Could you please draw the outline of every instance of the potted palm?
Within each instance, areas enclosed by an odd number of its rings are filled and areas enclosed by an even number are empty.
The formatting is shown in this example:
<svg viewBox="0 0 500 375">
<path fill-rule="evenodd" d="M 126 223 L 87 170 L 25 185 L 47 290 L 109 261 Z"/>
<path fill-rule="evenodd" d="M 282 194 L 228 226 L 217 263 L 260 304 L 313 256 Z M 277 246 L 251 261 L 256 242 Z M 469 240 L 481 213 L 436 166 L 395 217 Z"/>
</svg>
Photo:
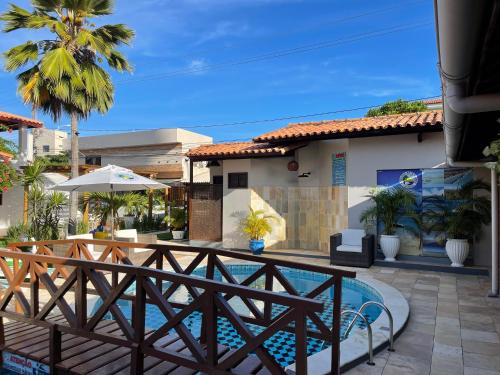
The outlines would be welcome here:
<svg viewBox="0 0 500 375">
<path fill-rule="evenodd" d="M 375 205 L 365 210 L 361 215 L 360 220 L 366 224 L 377 221 L 383 224 L 382 233 L 380 237 L 380 246 L 386 261 L 395 261 L 400 248 L 400 239 L 396 232 L 397 228 L 404 227 L 401 222 L 403 217 L 411 219 L 419 227 L 419 219 L 415 212 L 416 198 L 414 194 L 408 189 L 401 187 L 396 187 L 392 188 L 387 188 L 374 191 L 368 196 Z M 407 230 L 413 230 L 413 226 L 407 226 Z"/>
<path fill-rule="evenodd" d="M 243 231 L 249 239 L 249 247 L 254 255 L 262 255 L 265 245 L 264 236 L 272 232 L 272 227 L 270 221 L 276 219 L 272 216 L 266 215 L 264 210 L 254 210 L 250 207 L 250 212 L 244 220 L 243 223 Z"/>
<path fill-rule="evenodd" d="M 444 196 L 438 196 L 426 197 L 424 201 L 425 209 L 422 219 L 425 232 L 445 232 L 447 240 L 445 246 L 446 252 L 452 263 L 451 267 L 463 267 L 463 264 L 467 258 L 470 250 L 470 243 L 480 235 L 483 225 L 488 225 L 491 220 L 491 204 L 490 199 L 484 196 L 474 194 L 479 191 L 490 191 L 489 185 L 479 180 L 475 180 L 465 184 L 459 189 L 451 193 L 445 198 Z"/>
<path fill-rule="evenodd" d="M 185 234 L 184 227 L 185 229 L 186 215 L 185 210 L 181 208 L 172 208 L 169 215 L 164 218 L 165 223 L 171 227 L 172 231 L 172 235 L 174 240 L 180 240 L 184 239 Z"/>
</svg>

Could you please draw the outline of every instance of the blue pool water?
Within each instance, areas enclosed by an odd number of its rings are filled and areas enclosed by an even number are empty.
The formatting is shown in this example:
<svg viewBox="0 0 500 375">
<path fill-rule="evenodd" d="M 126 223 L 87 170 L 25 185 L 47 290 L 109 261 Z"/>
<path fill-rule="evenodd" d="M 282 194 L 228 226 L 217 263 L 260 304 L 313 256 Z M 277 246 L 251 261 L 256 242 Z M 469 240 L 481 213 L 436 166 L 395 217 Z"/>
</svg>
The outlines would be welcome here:
<svg viewBox="0 0 500 375">
<path fill-rule="evenodd" d="M 362 282 L 351 279 L 345 279 L 343 283 L 342 304 L 342 309 L 358 310 L 361 305 L 368 301 L 375 301 L 382 302 L 382 298 L 374 289 Z M 293 333 L 281 331 L 266 341 L 265 346 L 282 366 L 286 366 L 295 362 L 295 339 Z M 305 271 L 299 271 L 285 268 L 281 268 L 282 272 L 299 293 L 304 295 L 316 288 L 327 279 L 326 275 Z M 220 344 L 236 349 L 243 346 L 245 342 L 226 318 L 218 317 L 218 340 Z M 316 299 L 324 303 L 324 310 L 320 317 L 326 325 L 331 328 L 332 324 L 333 298 L 333 286 L 320 295 Z M 166 319 L 156 305 L 147 305 L 146 314 L 146 326 L 150 329 L 157 329 L 165 323 Z M 233 276 L 240 282 L 259 269 L 261 265 L 226 265 Z M 195 312 L 184 320 L 184 324 L 188 327 L 195 337 L 199 337 L 201 325 L 201 316 L 200 312 Z M 316 353 L 331 345 L 327 342 L 309 337 L 307 347 L 309 356 Z M 172 298 L 177 302 L 189 302 L 191 298 L 185 289 L 180 288 Z M 236 296 L 230 303 L 241 315 L 249 314 L 248 309 Z M 131 301 L 120 300 L 116 302 L 127 318 L 131 318 Z M 381 313 L 375 306 L 364 311 L 369 322 L 373 322 Z M 250 286 L 260 289 L 264 289 L 264 276 Z M 287 309 L 283 306 L 273 305 L 272 312 L 274 316 Z M 192 272 L 194 276 L 204 277 L 206 270 L 204 266 Z M 260 333 L 265 327 L 248 324 L 249 328 L 256 334 Z M 342 323 L 342 333 L 346 328 L 351 317 L 347 317 Z M 217 271 L 214 278 L 219 281 L 226 281 Z M 308 321 L 308 326 L 312 329 L 316 329 L 312 322 Z M 165 291 L 169 286 L 169 282 L 162 285 Z M 135 286 L 131 286 L 129 294 L 133 294 Z M 279 292 L 284 290 L 278 286 L 275 290 Z M 258 301 L 256 306 L 261 307 Z M 97 303 L 95 310 L 99 307 Z"/>
</svg>

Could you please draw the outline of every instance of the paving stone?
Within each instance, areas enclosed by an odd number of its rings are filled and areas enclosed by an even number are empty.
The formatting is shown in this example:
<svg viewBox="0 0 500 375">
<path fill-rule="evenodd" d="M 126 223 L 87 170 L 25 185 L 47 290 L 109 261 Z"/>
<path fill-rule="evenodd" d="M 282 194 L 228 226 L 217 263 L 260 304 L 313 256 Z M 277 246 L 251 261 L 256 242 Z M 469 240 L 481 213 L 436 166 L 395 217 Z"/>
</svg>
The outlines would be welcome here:
<svg viewBox="0 0 500 375">
<path fill-rule="evenodd" d="M 430 373 L 430 369 L 431 365 L 429 361 L 424 361 L 420 359 L 416 359 L 412 357 L 400 355 L 396 353 L 392 353 L 389 357 L 386 367 L 384 368 L 383 375 L 427 375 Z"/>
<path fill-rule="evenodd" d="M 464 367 L 464 375 L 500 375 L 500 372 L 496 371 L 492 371 L 481 369 L 474 368 L 468 367 Z"/>
<path fill-rule="evenodd" d="M 495 356 L 490 356 L 474 353 L 464 352 L 463 358 L 464 360 L 464 366 L 467 367 L 475 368 L 494 371 L 500 371 L 500 358 Z"/>
<path fill-rule="evenodd" d="M 490 343 L 480 341 L 462 340 L 462 345 L 464 353 L 465 352 L 475 353 L 479 354 L 495 356 L 500 356 L 500 344 Z"/>
<path fill-rule="evenodd" d="M 497 333 L 495 332 L 480 331 L 476 330 L 466 329 L 461 329 L 461 335 L 463 340 L 482 341 L 482 342 L 493 343 L 500 343 L 500 341 Z"/>
</svg>

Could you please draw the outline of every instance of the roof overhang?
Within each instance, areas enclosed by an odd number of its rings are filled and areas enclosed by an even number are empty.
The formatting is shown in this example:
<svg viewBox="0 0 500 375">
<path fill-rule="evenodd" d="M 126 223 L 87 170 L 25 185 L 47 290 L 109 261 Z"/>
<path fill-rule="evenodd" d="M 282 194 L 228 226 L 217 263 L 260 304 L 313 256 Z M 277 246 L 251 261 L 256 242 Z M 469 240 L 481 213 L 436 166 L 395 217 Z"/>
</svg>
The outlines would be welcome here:
<svg viewBox="0 0 500 375">
<path fill-rule="evenodd" d="M 27 117 L 20 116 L 5 112 L 0 111 L 0 125 L 4 125 L 13 130 L 17 130 L 21 127 L 36 128 L 43 128 L 43 123 L 37 120 L 27 118 Z"/>
<path fill-rule="evenodd" d="M 242 146 L 230 151 L 221 150 L 217 152 L 217 147 L 232 145 L 233 144 L 216 144 L 207 146 L 203 146 L 190 150 L 187 155 L 192 162 L 201 161 L 223 160 L 238 159 L 270 158 L 294 156 L 295 150 L 307 146 L 307 142 L 294 143 L 283 145 L 270 145 L 269 148 L 265 148 L 263 144 L 247 142 L 247 147 Z"/>
<path fill-rule="evenodd" d="M 300 136 L 295 136 L 292 138 L 275 138 L 271 141 L 276 144 L 284 144 L 292 142 L 308 142 L 322 140 L 345 139 L 375 137 L 386 136 L 410 134 L 417 134 L 435 132 L 442 132 L 443 128 L 442 125 L 423 125 L 425 126 L 413 127 L 405 127 L 381 129 L 362 130 L 354 132 L 343 132 L 323 134 Z M 256 138 L 255 142 L 263 142 Z"/>
</svg>

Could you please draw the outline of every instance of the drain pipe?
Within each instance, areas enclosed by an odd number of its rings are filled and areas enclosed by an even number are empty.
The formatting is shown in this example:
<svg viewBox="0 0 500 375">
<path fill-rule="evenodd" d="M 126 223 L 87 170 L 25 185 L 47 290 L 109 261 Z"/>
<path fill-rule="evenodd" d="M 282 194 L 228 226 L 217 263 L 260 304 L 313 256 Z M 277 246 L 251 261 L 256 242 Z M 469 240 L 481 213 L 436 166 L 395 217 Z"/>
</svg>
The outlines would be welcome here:
<svg viewBox="0 0 500 375">
<path fill-rule="evenodd" d="M 480 113 L 485 112 L 498 111 L 500 108 L 500 94 L 498 93 L 469 96 L 466 96 L 465 89 L 465 82 L 455 82 L 443 77 L 443 79 L 445 86 L 445 95 L 446 103 L 455 113 L 462 114 Z"/>
<path fill-rule="evenodd" d="M 491 291 L 488 297 L 498 297 L 499 291 L 499 263 L 498 224 L 498 174 L 495 168 L 491 168 L 491 204 L 492 220 L 491 224 L 492 230 L 492 257 L 491 286 Z"/>
</svg>

